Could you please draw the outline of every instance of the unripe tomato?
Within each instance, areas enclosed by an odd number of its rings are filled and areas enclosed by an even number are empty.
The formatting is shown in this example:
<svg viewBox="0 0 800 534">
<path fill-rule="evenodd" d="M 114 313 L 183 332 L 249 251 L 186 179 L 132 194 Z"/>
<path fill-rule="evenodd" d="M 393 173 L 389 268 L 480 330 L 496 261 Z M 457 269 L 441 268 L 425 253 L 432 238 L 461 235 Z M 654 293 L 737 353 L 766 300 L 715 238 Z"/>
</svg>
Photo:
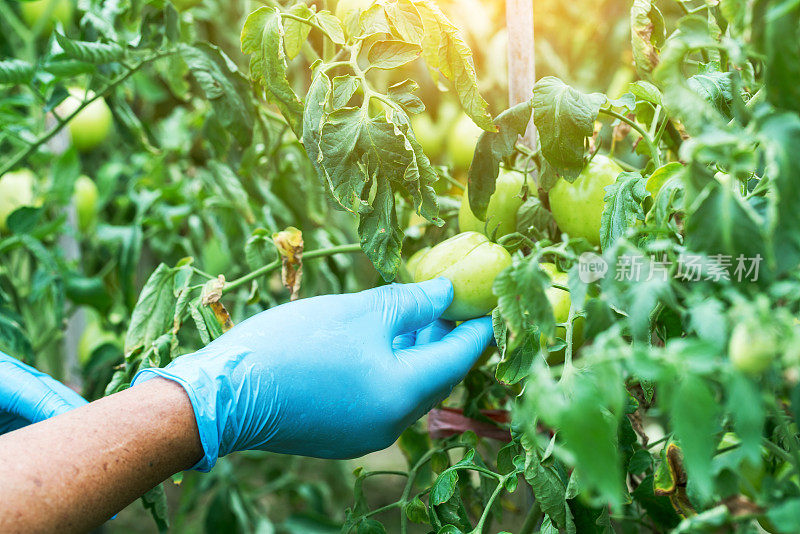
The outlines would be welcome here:
<svg viewBox="0 0 800 534">
<path fill-rule="evenodd" d="M 553 310 L 556 323 L 566 323 L 569 318 L 569 314 L 571 303 L 570 292 L 555 287 L 551 287 L 546 290 L 546 295 Z M 558 269 L 554 263 L 540 263 L 539 267 L 550 276 L 552 283 L 567 287 L 568 285 L 568 274 Z M 578 347 L 583 343 L 583 331 L 584 319 L 578 316 L 573 322 L 573 348 Z M 563 362 L 565 357 L 565 347 L 556 351 L 550 352 L 547 360 L 551 365 Z M 554 333 L 556 337 L 566 340 L 566 328 L 559 326 Z"/>
<path fill-rule="evenodd" d="M 91 103 L 68 123 L 68 127 L 73 144 L 78 151 L 87 151 L 93 149 L 105 140 L 112 126 L 112 115 L 110 109 L 103 99 L 99 98 Z M 77 88 L 71 88 L 69 96 L 58 106 L 57 111 L 61 117 L 65 117 L 76 111 L 83 100 L 84 91 Z M 86 97 L 90 98 L 94 95 L 90 92 Z"/>
<path fill-rule="evenodd" d="M 83 231 L 90 230 L 94 226 L 97 216 L 98 191 L 94 181 L 84 175 L 80 175 L 76 181 L 74 190 L 73 201 L 76 207 L 79 229 Z"/>
<path fill-rule="evenodd" d="M 452 283 L 454 290 L 454 299 L 442 317 L 451 320 L 463 320 L 483 316 L 492 310 L 497 305 L 497 299 L 492 290 L 493 281 L 497 275 L 512 263 L 511 256 L 504 247 L 490 242 L 483 234 L 472 232 L 464 232 L 439 243 L 420 259 L 415 272 L 415 282 L 420 282 L 440 277 L 448 278 Z"/>
<path fill-rule="evenodd" d="M 571 237 L 583 237 L 594 245 L 600 245 L 600 230 L 602 213 L 604 208 L 605 187 L 614 183 L 622 168 L 611 159 L 601 154 L 596 154 L 573 183 L 560 179 L 549 192 L 549 197 L 552 214 L 560 229 L 565 232 Z"/>
<path fill-rule="evenodd" d="M 420 261 L 427 253 L 431 249 L 430 245 L 419 250 L 412 255 L 405 263 L 405 274 L 404 278 L 406 278 L 410 281 L 414 281 L 416 269 Z"/>
<path fill-rule="evenodd" d="M 462 113 L 455 121 L 451 127 L 447 141 L 447 147 L 449 156 L 455 168 L 463 170 L 468 169 L 471 163 L 474 151 L 477 141 L 483 130 L 474 123 L 467 115 Z"/>
<path fill-rule="evenodd" d="M 71 0 L 35 0 L 19 2 L 21 15 L 26 24 L 30 27 L 34 27 L 47 12 L 50 2 L 53 2 L 52 9 L 49 14 L 49 19 L 43 26 L 43 31 L 48 33 L 52 31 L 55 22 L 59 22 L 63 25 L 68 25 L 72 19 L 73 9 L 73 4 Z"/>
<path fill-rule="evenodd" d="M 435 160 L 441 156 L 444 146 L 444 136 L 445 132 L 426 114 L 418 114 L 411 119 L 411 123 L 414 135 L 422 147 L 424 152 L 431 160 Z"/>
<path fill-rule="evenodd" d="M 779 351 L 776 335 L 768 326 L 754 324 L 744 321 L 737 324 L 734 328 L 729 341 L 729 358 L 735 368 L 747 374 L 758 375 L 765 371 L 777 356 Z"/>
<path fill-rule="evenodd" d="M 490 237 L 496 232 L 496 237 L 498 238 L 516 231 L 516 224 L 517 212 L 523 203 L 520 193 L 525 180 L 525 175 L 514 170 L 501 169 L 497 179 L 495 191 L 490 198 L 486 213 L 486 221 L 482 221 L 475 216 L 469 205 L 468 190 L 465 189 L 458 216 L 459 228 L 461 232 L 471 231 L 483 233 Z"/>
<path fill-rule="evenodd" d="M 6 222 L 9 215 L 18 209 L 25 206 L 31 206 L 35 205 L 34 186 L 37 177 L 29 169 L 22 169 L 17 171 L 7 173 L 0 177 L 0 231 L 7 231 L 7 227 Z"/>
</svg>

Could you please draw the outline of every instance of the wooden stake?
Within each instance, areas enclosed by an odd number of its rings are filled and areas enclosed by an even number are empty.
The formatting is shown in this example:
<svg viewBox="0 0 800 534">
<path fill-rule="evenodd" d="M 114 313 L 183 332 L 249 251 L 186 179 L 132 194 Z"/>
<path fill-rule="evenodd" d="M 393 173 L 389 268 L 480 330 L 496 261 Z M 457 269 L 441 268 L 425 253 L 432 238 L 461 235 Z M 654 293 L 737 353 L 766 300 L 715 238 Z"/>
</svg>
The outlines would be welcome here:
<svg viewBox="0 0 800 534">
<path fill-rule="evenodd" d="M 510 106 L 529 100 L 532 95 L 532 89 L 536 81 L 535 72 L 533 0 L 506 0 L 506 20 L 508 32 L 508 70 L 509 102 Z M 537 133 L 532 118 L 522 142 L 534 151 L 537 144 Z"/>
</svg>

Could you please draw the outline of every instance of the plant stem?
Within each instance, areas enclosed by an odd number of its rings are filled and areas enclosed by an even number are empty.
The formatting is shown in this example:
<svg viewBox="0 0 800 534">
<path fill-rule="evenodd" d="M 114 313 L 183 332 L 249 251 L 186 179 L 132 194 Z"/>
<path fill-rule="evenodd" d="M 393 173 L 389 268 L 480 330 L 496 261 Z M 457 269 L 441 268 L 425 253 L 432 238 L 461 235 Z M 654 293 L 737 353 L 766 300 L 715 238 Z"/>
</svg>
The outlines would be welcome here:
<svg viewBox="0 0 800 534">
<path fill-rule="evenodd" d="M 495 500 L 499 497 L 500 493 L 505 489 L 505 481 L 512 477 L 518 476 L 519 472 L 514 470 L 513 472 L 499 478 L 497 486 L 489 498 L 481 516 L 477 524 L 472 532 L 478 534 L 483 532 L 484 525 L 490 513 Z"/>
<path fill-rule="evenodd" d="M 280 268 L 283 263 L 278 259 L 270 263 L 255 270 L 250 273 L 224 285 L 222 289 L 223 294 L 227 293 L 244 285 L 261 276 L 269 273 Z M 340 253 L 353 253 L 361 251 L 360 244 L 346 244 L 323 249 L 312 250 L 304 253 L 303 260 L 307 260 L 322 257 L 324 257 Z"/>
<path fill-rule="evenodd" d="M 59 118 L 57 124 L 25 149 L 22 150 L 13 157 L 4 165 L 0 169 L 0 176 L 1 176 L 25 160 L 32 154 L 42 145 L 48 141 L 54 136 L 71 120 L 90 104 L 96 100 L 104 96 L 117 86 L 126 80 L 146 64 L 150 62 L 175 53 L 174 49 L 169 51 L 155 53 L 145 58 L 122 74 L 110 82 L 103 88 L 95 93 L 93 97 L 83 101 L 73 112 L 64 118 Z"/>
<path fill-rule="evenodd" d="M 657 168 L 661 166 L 661 161 L 660 154 L 657 147 L 649 135 L 639 124 L 625 116 L 609 108 L 601 108 L 600 112 L 615 118 L 627 124 L 638 133 L 639 133 L 646 143 L 655 167 Z"/>
<path fill-rule="evenodd" d="M 465 185 L 446 174 L 442 174 L 441 177 L 445 179 L 450 185 L 461 189 L 462 191 L 466 189 Z"/>
<path fill-rule="evenodd" d="M 311 17 L 306 19 L 296 15 L 289 13 L 284 12 L 280 12 L 280 16 L 283 18 L 288 18 L 299 22 L 304 23 L 318 30 L 322 33 L 332 42 L 333 40 L 328 32 L 323 28 L 316 23 L 311 21 Z"/>
</svg>

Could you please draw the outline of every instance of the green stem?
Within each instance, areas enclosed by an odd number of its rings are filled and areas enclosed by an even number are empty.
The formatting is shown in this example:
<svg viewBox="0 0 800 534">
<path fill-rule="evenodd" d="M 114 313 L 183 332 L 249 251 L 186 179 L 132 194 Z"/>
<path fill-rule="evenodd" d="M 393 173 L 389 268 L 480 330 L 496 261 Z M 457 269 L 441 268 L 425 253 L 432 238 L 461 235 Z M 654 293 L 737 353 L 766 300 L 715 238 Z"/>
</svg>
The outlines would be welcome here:
<svg viewBox="0 0 800 534">
<path fill-rule="evenodd" d="M 514 475 L 514 477 L 518 476 L 518 471 L 515 471 L 504 476 L 500 477 L 498 484 L 489 498 L 481 516 L 477 524 L 472 532 L 476 534 L 482 533 L 484 528 L 485 523 L 491 511 L 492 506 L 501 493 L 505 488 L 505 481 Z"/>
<path fill-rule="evenodd" d="M 384 470 L 379 470 L 377 471 L 372 471 L 364 473 L 361 476 L 364 478 L 380 475 L 395 475 L 399 476 L 408 477 L 409 475 L 406 471 Z"/>
<path fill-rule="evenodd" d="M 462 191 L 466 189 L 465 185 L 446 174 L 441 175 L 450 185 L 461 189 Z"/>
<path fill-rule="evenodd" d="M 236 289 L 262 276 L 280 268 L 282 264 L 280 258 L 250 273 L 224 285 L 221 292 L 224 294 Z M 303 260 L 307 260 L 342 253 L 355 253 L 361 251 L 360 244 L 347 244 L 323 249 L 312 250 L 303 254 Z"/>
<path fill-rule="evenodd" d="M 290 13 L 282 12 L 279 15 L 283 18 L 288 18 L 299 22 L 304 23 L 318 30 L 322 33 L 332 42 L 334 42 L 330 35 L 326 30 L 316 23 L 311 21 L 312 17 L 308 18 L 304 18 Z"/>
<path fill-rule="evenodd" d="M 42 145 L 48 141 L 60 131 L 65 125 L 82 111 L 86 107 L 96 100 L 104 96 L 131 76 L 146 64 L 176 52 L 172 51 L 160 52 L 147 57 L 110 82 L 102 89 L 95 93 L 93 97 L 83 101 L 73 112 L 64 118 L 59 118 L 57 124 L 25 149 L 21 151 L 0 168 L 0 176 L 1 176 L 25 160 L 32 154 Z"/>
<path fill-rule="evenodd" d="M 382 507 L 370 511 L 364 514 L 365 518 L 396 508 L 401 505 L 401 501 L 397 501 L 392 503 L 391 503 Z"/>
<path fill-rule="evenodd" d="M 615 118 L 627 124 L 638 133 L 639 133 L 646 143 L 655 167 L 657 168 L 661 166 L 660 152 L 649 135 L 639 124 L 625 116 L 609 108 L 601 108 L 600 112 Z"/>
</svg>

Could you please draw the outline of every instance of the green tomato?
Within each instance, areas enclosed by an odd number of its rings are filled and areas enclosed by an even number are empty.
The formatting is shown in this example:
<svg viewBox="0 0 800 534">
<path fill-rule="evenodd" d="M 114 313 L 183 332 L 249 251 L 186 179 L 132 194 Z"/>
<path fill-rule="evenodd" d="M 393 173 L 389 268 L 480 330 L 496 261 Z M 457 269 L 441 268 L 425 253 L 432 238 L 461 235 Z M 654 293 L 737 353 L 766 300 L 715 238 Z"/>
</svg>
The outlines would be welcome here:
<svg viewBox="0 0 800 534">
<path fill-rule="evenodd" d="M 71 21 L 73 13 L 73 4 L 71 0 L 33 0 L 20 2 L 20 12 L 25 23 L 32 28 L 47 14 L 51 1 L 53 5 L 49 13 L 49 20 L 42 27 L 44 32 L 49 33 L 52 31 L 55 22 L 59 22 L 64 26 L 68 25 Z"/>
<path fill-rule="evenodd" d="M 776 335 L 769 326 L 759 325 L 744 321 L 737 324 L 733 329 L 729 343 L 729 357 L 734 367 L 745 374 L 756 375 L 763 373 L 774 359 L 778 356 L 779 346 Z"/>
<path fill-rule="evenodd" d="M 36 182 L 36 176 L 28 169 L 22 169 L 17 171 L 7 173 L 0 177 L 0 232 L 7 231 L 7 227 L 6 222 L 9 215 L 18 209 L 25 206 L 32 206 L 36 204 L 34 194 L 34 185 Z"/>
<path fill-rule="evenodd" d="M 83 174 L 76 179 L 73 197 L 73 201 L 76 207 L 79 230 L 86 231 L 92 229 L 96 223 L 97 215 L 98 190 L 93 180 Z"/>
<path fill-rule="evenodd" d="M 93 149 L 105 140 L 109 133 L 112 125 L 112 115 L 108 106 L 102 98 L 98 98 L 88 105 L 67 124 L 73 144 L 76 149 L 83 152 Z M 60 115 L 64 117 L 73 113 L 80 105 L 83 99 L 84 91 L 76 88 L 71 88 L 69 96 L 57 108 Z M 86 98 L 94 97 L 91 91 Z"/>
<path fill-rule="evenodd" d="M 546 295 L 553 310 L 555 321 L 558 323 L 566 323 L 569 318 L 569 313 L 571 305 L 570 292 L 555 287 L 551 287 L 546 290 Z M 554 263 L 540 263 L 539 267 L 549 275 L 552 283 L 567 287 L 568 285 L 568 274 L 558 269 Z M 578 316 L 573 322 L 573 348 L 580 346 L 583 341 L 583 331 L 584 319 Z M 565 357 L 565 347 L 549 353 L 547 360 L 549 364 L 553 365 L 563 362 Z M 566 328 L 560 326 L 556 328 L 555 337 L 566 340 Z"/>
<path fill-rule="evenodd" d="M 512 263 L 511 256 L 504 247 L 490 242 L 485 235 L 475 232 L 464 232 L 439 243 L 420 259 L 414 275 L 415 283 L 441 277 L 447 278 L 452 282 L 454 290 L 454 300 L 441 317 L 451 320 L 464 320 L 482 316 L 490 312 L 497 305 L 497 299 L 492 290 L 493 282 L 497 275 Z"/>
<path fill-rule="evenodd" d="M 441 155 L 444 147 L 444 131 L 439 127 L 435 123 L 427 114 L 420 114 L 415 116 L 410 120 L 414 135 L 422 147 L 425 154 L 432 160 L 438 159 Z"/>
<path fill-rule="evenodd" d="M 415 273 L 418 265 L 420 261 L 427 253 L 431 249 L 430 245 L 419 250 L 413 254 L 411 256 L 405 263 L 405 271 L 403 274 L 403 278 L 413 282 Z"/>
<path fill-rule="evenodd" d="M 477 141 L 483 130 L 474 123 L 467 115 L 462 113 L 455 121 L 451 127 L 447 141 L 447 147 L 449 156 L 453 164 L 456 169 L 465 170 L 470 166 Z"/>
<path fill-rule="evenodd" d="M 557 182 L 549 192 L 550 205 L 553 216 L 560 229 L 573 238 L 582 237 L 594 245 L 600 245 L 600 230 L 602 213 L 604 208 L 605 187 L 614 183 L 622 168 L 611 159 L 598 153 L 583 170 L 574 182 L 570 183 L 562 179 Z"/>
<path fill-rule="evenodd" d="M 458 216 L 459 228 L 461 232 L 470 231 L 484 233 L 490 237 L 496 232 L 496 237 L 498 238 L 516 231 L 516 224 L 517 212 L 523 203 L 520 193 L 525 180 L 525 175 L 519 172 L 505 169 L 501 169 L 497 179 L 495 191 L 490 198 L 486 213 L 486 222 L 482 221 L 475 216 L 469 205 L 468 190 L 465 188 Z"/>
</svg>

